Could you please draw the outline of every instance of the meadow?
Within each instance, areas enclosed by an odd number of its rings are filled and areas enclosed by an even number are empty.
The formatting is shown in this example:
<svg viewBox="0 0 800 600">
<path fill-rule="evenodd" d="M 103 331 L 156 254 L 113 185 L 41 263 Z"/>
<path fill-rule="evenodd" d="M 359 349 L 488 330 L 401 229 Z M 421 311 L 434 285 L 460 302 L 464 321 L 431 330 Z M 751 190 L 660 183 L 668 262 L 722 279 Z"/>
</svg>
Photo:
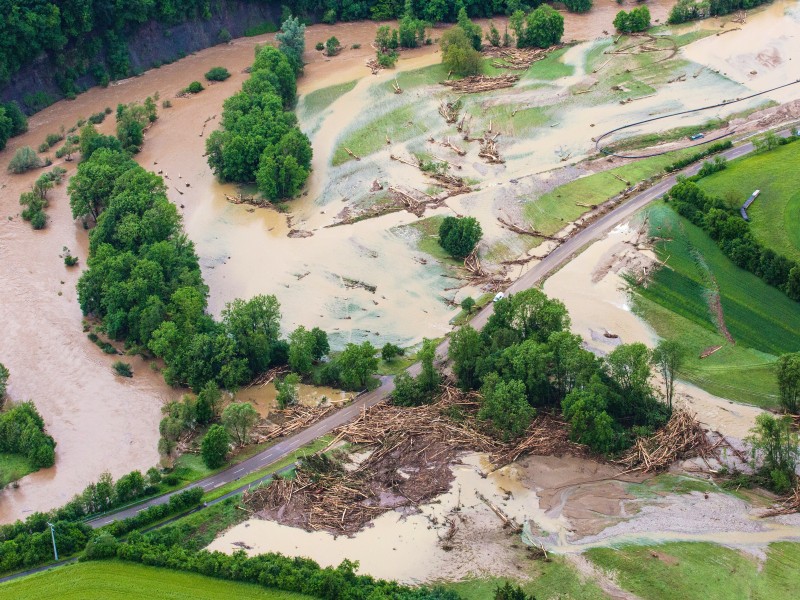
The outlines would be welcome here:
<svg viewBox="0 0 800 600">
<path fill-rule="evenodd" d="M 800 192 L 796 178 L 789 175 L 800 172 L 800 143 L 793 143 L 778 148 L 767 153 L 750 155 L 730 162 L 726 169 L 703 179 L 697 184 L 706 191 L 721 198 L 730 206 L 737 209 L 745 202 L 754 190 L 759 189 L 761 194 L 748 210 L 753 234 L 761 243 L 778 253 L 794 260 L 800 260 Z"/>
<path fill-rule="evenodd" d="M 689 357 L 681 377 L 716 395 L 765 407 L 778 406 L 778 393 L 773 364 L 777 355 L 800 350 L 800 311 L 797 304 L 780 291 L 733 264 L 704 232 L 676 214 L 666 204 L 660 203 L 647 210 L 651 236 L 659 239 L 655 247 L 658 258 L 667 264 L 657 271 L 646 286 L 633 286 L 635 310 L 663 337 L 680 341 L 689 349 Z M 724 323 L 736 343 L 731 345 L 724 336 L 710 303 L 717 294 L 722 308 Z M 701 351 L 714 346 L 722 346 L 721 350 L 704 359 L 699 358 Z"/>
<path fill-rule="evenodd" d="M 95 599 L 112 600 L 136 598 L 158 598 L 162 600 L 216 600 L 220 598 L 234 598 L 242 600 L 310 600 L 310 596 L 266 589 L 256 585 L 219 580 L 199 575 L 116 561 L 104 561 L 72 564 L 8 582 L 0 585 L 0 600 L 14 600 L 24 598 L 28 600 L 41 600 L 57 598 L 61 600 L 84 600 Z"/>
<path fill-rule="evenodd" d="M 595 565 L 612 575 L 621 587 L 644 599 L 673 600 L 740 598 L 779 600 L 796 598 L 800 575 L 796 567 L 800 562 L 800 544 L 784 542 L 769 544 L 763 563 L 751 555 L 710 543 L 686 543 L 674 542 L 660 545 L 624 546 L 617 548 L 598 548 L 589 550 L 586 555 Z"/>
</svg>

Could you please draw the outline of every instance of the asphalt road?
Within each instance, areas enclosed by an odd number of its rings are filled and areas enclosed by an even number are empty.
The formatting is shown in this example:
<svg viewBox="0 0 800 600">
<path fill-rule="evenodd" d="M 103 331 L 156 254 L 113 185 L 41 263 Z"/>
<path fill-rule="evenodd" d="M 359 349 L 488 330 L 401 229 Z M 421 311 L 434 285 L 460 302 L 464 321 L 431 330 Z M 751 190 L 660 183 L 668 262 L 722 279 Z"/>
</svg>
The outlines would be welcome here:
<svg viewBox="0 0 800 600">
<path fill-rule="evenodd" d="M 87 522 L 93 527 L 97 528 L 117 520 L 133 516 L 148 507 L 166 503 L 173 494 L 199 486 L 207 492 L 263 469 L 289 455 L 301 447 L 353 420 L 364 410 L 387 398 L 394 388 L 393 377 L 381 377 L 381 385 L 373 391 L 361 394 L 353 403 L 316 423 L 307 429 L 274 445 L 262 452 L 225 470 L 182 489 L 107 515 L 100 516 Z M 562 244 L 529 270 L 508 288 L 506 293 L 515 293 L 535 286 L 587 246 L 601 238 L 615 226 L 631 218 L 635 213 L 654 200 L 659 198 L 675 184 L 678 173 L 665 178 L 650 188 L 642 192 L 595 221 Z M 484 326 L 494 309 L 491 302 L 473 317 L 470 324 L 478 330 Z M 751 152 L 753 147 L 750 142 L 724 152 L 720 154 L 730 160 Z M 437 347 L 437 355 L 442 358 L 446 357 L 449 344 L 449 337 Z M 694 175 L 702 165 L 697 163 L 680 172 L 681 175 Z M 407 369 L 412 376 L 418 374 L 421 368 L 418 362 Z M 786 131 L 779 135 L 786 136 L 790 132 Z M 241 491 L 237 490 L 224 497 Z"/>
</svg>

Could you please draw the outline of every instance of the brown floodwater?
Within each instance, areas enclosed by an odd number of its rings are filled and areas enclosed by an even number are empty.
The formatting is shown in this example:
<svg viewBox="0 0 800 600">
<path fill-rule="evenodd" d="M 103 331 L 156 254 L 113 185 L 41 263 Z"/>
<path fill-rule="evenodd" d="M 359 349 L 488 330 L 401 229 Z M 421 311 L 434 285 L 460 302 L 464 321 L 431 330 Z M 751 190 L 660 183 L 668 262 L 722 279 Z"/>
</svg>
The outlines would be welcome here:
<svg viewBox="0 0 800 600">
<path fill-rule="evenodd" d="M 355 88 L 330 106 L 313 138 L 316 166 L 306 195 L 291 203 L 294 227 L 314 232 L 311 238 L 289 238 L 286 216 L 274 211 L 227 203 L 224 194 L 237 194 L 235 186 L 218 184 L 203 158 L 205 138 L 217 125 L 223 101 L 242 85 L 256 45 L 271 42 L 273 35 L 242 39 L 196 53 L 176 63 L 54 105 L 30 118 L 30 132 L 11 141 L 0 157 L 0 359 L 12 372 L 9 394 L 13 401 L 34 400 L 58 444 L 56 466 L 22 479 L 19 488 L 0 492 L 0 521 L 7 521 L 62 504 L 107 469 L 116 477 L 133 469 L 146 469 L 157 463 L 158 423 L 163 402 L 181 395 L 136 358 L 130 359 L 136 373 L 132 379 L 117 378 L 109 368 L 114 358 L 103 354 L 84 334 L 74 286 L 86 259 L 86 232 L 71 218 L 65 184 L 51 192 L 48 228 L 36 233 L 19 216 L 18 198 L 39 174 L 10 176 L 5 169 L 15 149 L 27 144 L 36 148 L 48 133 L 71 127 L 80 119 L 121 102 L 139 101 L 156 92 L 173 103 L 147 133 L 144 151 L 136 158 L 146 168 L 164 172 L 171 200 L 180 207 L 188 235 L 194 241 L 210 291 L 209 307 L 217 316 L 227 301 L 260 293 L 275 293 L 282 304 L 285 331 L 300 325 L 321 326 L 331 333 L 334 346 L 367 339 L 379 346 L 386 341 L 409 344 L 446 333 L 453 311 L 441 298 L 453 296 L 439 266 L 421 264 L 414 237 L 405 226 L 417 219 L 403 212 L 345 227 L 325 228 L 347 204 L 341 200 L 361 194 L 345 171 L 353 166 L 329 167 L 338 134 L 378 103 L 372 88 L 394 76 L 385 72 L 373 77 L 364 66 L 377 23 L 358 23 L 308 28 L 305 76 L 298 81 L 300 94 L 360 78 Z M 613 123 L 663 107 L 668 102 L 699 103 L 705 91 L 676 87 L 659 94 L 661 103 L 648 98 L 626 108 L 607 106 L 563 113 L 562 125 L 518 141 L 507 166 L 489 170 L 475 160 L 471 170 L 483 173 L 482 192 L 452 199 L 439 214 L 476 214 L 485 222 L 489 243 L 503 235 L 493 217 L 502 182 L 518 173 L 536 172 L 559 166 L 564 149 L 573 151 L 573 160 L 591 150 L 588 123 Z M 566 15 L 565 39 L 590 39 L 603 36 L 619 6 L 611 0 L 603 0 L 587 15 Z M 213 66 L 227 66 L 233 77 L 190 98 L 175 98 L 178 91 Z M 436 45 L 403 53 L 396 70 L 407 70 L 439 62 Z M 383 180 L 399 180 L 420 186 L 419 175 L 383 157 L 375 163 Z M 575 77 L 555 86 L 555 94 L 583 76 L 584 57 L 594 42 L 573 47 L 563 59 L 576 67 Z M 332 60 L 313 50 L 314 44 L 335 34 L 346 47 L 360 42 L 361 50 L 348 49 Z M 751 17 L 762 28 L 788 17 L 772 9 Z M 80 267 L 67 270 L 60 256 L 65 245 L 81 258 Z M 669 1 L 648 3 L 654 19 L 664 19 Z M 348 286 L 348 280 L 362 281 L 377 288 L 375 292 Z M 758 50 L 751 27 L 748 49 Z M 360 178 L 370 182 L 375 175 L 365 170 Z M 114 128 L 111 118 L 101 128 L 107 132 Z M 61 163 L 72 175 L 76 163 Z M 735 39 L 738 32 L 714 40 Z"/>
</svg>

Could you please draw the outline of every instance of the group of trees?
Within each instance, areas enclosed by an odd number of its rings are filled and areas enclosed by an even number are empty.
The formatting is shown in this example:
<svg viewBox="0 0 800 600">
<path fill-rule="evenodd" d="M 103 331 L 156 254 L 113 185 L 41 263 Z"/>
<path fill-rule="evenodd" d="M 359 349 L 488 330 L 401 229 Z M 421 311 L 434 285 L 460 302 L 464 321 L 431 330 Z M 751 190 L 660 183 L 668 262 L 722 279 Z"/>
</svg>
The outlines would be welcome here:
<svg viewBox="0 0 800 600">
<path fill-rule="evenodd" d="M 678 183 L 669 191 L 667 199 L 679 214 L 685 217 L 708 233 L 725 255 L 729 257 L 736 265 L 753 273 L 769 284 L 783 290 L 791 299 L 800 301 L 800 263 L 783 256 L 764 246 L 754 237 L 747 222 L 742 219 L 737 209 L 730 208 L 722 199 L 704 192 L 694 181 L 685 180 Z"/>
<path fill-rule="evenodd" d="M 21 213 L 23 220 L 30 222 L 33 229 L 39 230 L 45 227 L 47 221 L 47 217 L 44 209 L 49 205 L 47 194 L 50 189 L 61 183 L 66 172 L 66 170 L 60 167 L 54 167 L 52 170 L 41 175 L 31 186 L 31 191 L 22 193 L 19 200 L 20 204 L 25 207 Z"/>
<path fill-rule="evenodd" d="M 302 68 L 301 55 L 303 44 L 294 37 L 283 37 L 281 43 L 282 51 L 269 46 L 258 48 L 250 77 L 243 85 L 241 91 L 227 99 L 224 104 L 220 130 L 214 131 L 209 137 L 206 144 L 209 165 L 221 181 L 256 182 L 260 193 L 270 200 L 293 197 L 300 191 L 310 172 L 312 151 L 308 137 L 299 130 L 296 117 L 291 110 L 296 100 L 296 77 Z M 294 31 L 296 36 L 304 36 L 304 28 L 291 20 L 284 25 L 284 34 Z"/>
<path fill-rule="evenodd" d="M 136 102 L 125 105 L 119 104 L 116 111 L 116 136 L 123 150 L 131 154 L 139 153 L 144 140 L 144 131 L 149 125 L 157 120 L 156 98 L 148 96 L 142 104 Z"/>
<path fill-rule="evenodd" d="M 7 103 L 0 103 L 0 150 L 4 149 L 9 138 L 19 135 L 26 132 L 28 128 L 27 119 L 19 107 L 14 101 Z"/>
<path fill-rule="evenodd" d="M 482 59 L 479 52 L 482 42 L 482 32 L 480 26 L 471 22 L 463 8 L 459 14 L 457 26 L 450 29 L 444 33 L 440 42 L 442 53 L 442 63 L 453 73 L 460 76 L 467 76 L 480 74 L 482 67 Z"/>
<path fill-rule="evenodd" d="M 454 257 L 463 259 L 472 252 L 482 236 L 482 229 L 479 222 L 473 217 L 453 217 L 449 216 L 444 218 L 439 228 L 439 242 L 440 246 Z"/>
<path fill-rule="evenodd" d="M 645 31 L 650 28 L 650 22 L 651 16 L 647 6 L 642 6 L 634 8 L 629 12 L 619 11 L 614 19 L 613 24 L 618 32 L 623 33 L 632 33 Z"/>
<path fill-rule="evenodd" d="M 762 413 L 756 417 L 756 426 L 751 430 L 751 434 L 746 440 L 750 445 L 752 457 L 752 464 L 761 483 L 765 486 L 780 494 L 789 492 L 794 486 L 798 479 L 796 471 L 797 465 L 800 458 L 800 440 L 794 427 L 792 418 L 787 415 L 776 417 L 768 413 Z"/>
<path fill-rule="evenodd" d="M 522 48 L 529 47 L 546 48 L 560 43 L 564 30 L 564 21 L 563 16 L 550 6 L 546 4 L 541 4 L 527 15 L 521 10 L 516 11 L 509 17 L 509 27 L 514 31 L 517 47 Z"/>
<path fill-rule="evenodd" d="M 679 0 L 677 4 L 672 8 L 668 19 L 668 23 L 673 24 L 678 24 L 693 20 L 705 18 L 711 16 L 720 16 L 733 13 L 738 10 L 748 10 L 771 1 L 768 0 Z"/>
<path fill-rule="evenodd" d="M 55 461 L 55 440 L 45 432 L 45 424 L 32 402 L 25 402 L 14 405 L 0 414 L 0 453 L 18 454 L 25 457 L 35 469 L 51 467 Z M 7 372 L 0 364 L 0 379 L 5 380 L 2 373 Z M 4 390 L 0 390 L 0 402 L 4 394 Z M 5 386 L 4 382 L 0 380 L 0 385 Z"/>
<path fill-rule="evenodd" d="M 500 438 L 512 439 L 524 433 L 539 407 L 561 407 L 571 426 L 572 438 L 600 452 L 612 453 L 626 448 L 635 436 L 648 433 L 665 423 L 671 412 L 670 405 L 659 400 L 650 383 L 651 366 L 655 356 L 642 344 L 619 345 L 604 361 L 582 348 L 580 336 L 569 333 L 569 317 L 563 303 L 548 299 L 539 289 L 530 289 L 495 302 L 495 311 L 481 333 L 467 325 L 452 334 L 449 352 L 455 374 L 462 389 L 480 389 L 484 399 L 478 417 L 486 421 Z M 664 370 L 673 377 L 681 358 L 671 361 L 664 358 Z"/>
</svg>

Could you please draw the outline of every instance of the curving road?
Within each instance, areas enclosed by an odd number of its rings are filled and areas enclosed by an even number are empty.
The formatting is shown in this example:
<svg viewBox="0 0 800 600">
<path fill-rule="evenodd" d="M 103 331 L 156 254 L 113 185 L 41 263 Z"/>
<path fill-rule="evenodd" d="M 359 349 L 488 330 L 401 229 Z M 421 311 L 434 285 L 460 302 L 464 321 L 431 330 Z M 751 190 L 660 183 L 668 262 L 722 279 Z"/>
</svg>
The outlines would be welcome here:
<svg viewBox="0 0 800 600">
<path fill-rule="evenodd" d="M 355 419 L 364 410 L 386 399 L 394 388 L 393 377 L 381 377 L 381 385 L 375 390 L 361 394 L 353 403 L 316 423 L 307 429 L 274 445 L 266 450 L 240 463 L 178 491 L 151 499 L 142 503 L 110 514 L 97 517 L 87 522 L 96 528 L 118 520 L 133 516 L 145 508 L 166 503 L 172 495 L 191 488 L 200 487 L 208 492 L 254 472 L 262 470 L 314 440 Z M 698 163 L 665 178 L 598 219 L 566 241 L 530 269 L 507 289 L 507 293 L 514 293 L 536 286 L 555 270 L 570 260 L 585 247 L 601 238 L 615 226 L 629 219 L 638 211 L 667 192 L 675 184 L 678 175 L 694 175 L 702 165 Z M 473 317 L 470 324 L 477 329 L 483 328 L 494 308 L 491 302 Z M 751 142 L 720 153 L 729 160 L 745 155 L 754 149 Z M 437 356 L 446 357 L 449 344 L 449 337 L 437 347 Z M 419 373 L 421 367 L 418 362 L 407 369 L 413 375 Z M 239 493 L 249 486 L 245 485 L 220 499 Z M 788 130 L 778 134 L 784 137 L 790 135 Z M 270 477 L 271 473 L 264 476 L 262 480 Z"/>
</svg>

